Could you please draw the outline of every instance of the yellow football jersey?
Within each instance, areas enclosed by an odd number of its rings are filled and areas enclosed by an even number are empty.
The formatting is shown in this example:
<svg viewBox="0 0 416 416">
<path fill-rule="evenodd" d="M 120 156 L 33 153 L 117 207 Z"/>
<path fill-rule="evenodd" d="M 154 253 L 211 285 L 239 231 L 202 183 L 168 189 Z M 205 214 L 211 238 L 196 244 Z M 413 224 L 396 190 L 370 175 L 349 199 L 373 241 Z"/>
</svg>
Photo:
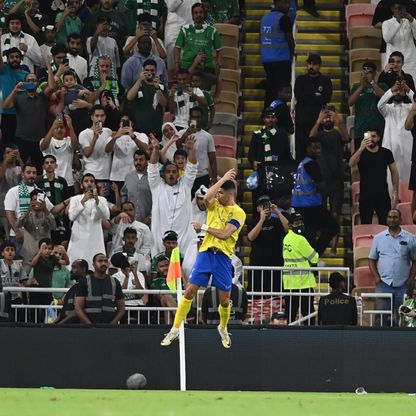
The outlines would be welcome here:
<svg viewBox="0 0 416 416">
<path fill-rule="evenodd" d="M 225 240 L 220 239 L 208 233 L 205 236 L 199 251 L 202 252 L 212 248 L 218 249 L 231 258 L 234 252 L 236 243 L 238 239 L 238 236 L 245 222 L 246 214 L 242 208 L 237 205 L 227 206 L 221 205 L 216 198 L 207 209 L 208 213 L 207 218 L 207 224 L 209 227 L 221 230 L 225 228 L 228 223 L 234 224 L 237 228 L 230 237 Z"/>
</svg>

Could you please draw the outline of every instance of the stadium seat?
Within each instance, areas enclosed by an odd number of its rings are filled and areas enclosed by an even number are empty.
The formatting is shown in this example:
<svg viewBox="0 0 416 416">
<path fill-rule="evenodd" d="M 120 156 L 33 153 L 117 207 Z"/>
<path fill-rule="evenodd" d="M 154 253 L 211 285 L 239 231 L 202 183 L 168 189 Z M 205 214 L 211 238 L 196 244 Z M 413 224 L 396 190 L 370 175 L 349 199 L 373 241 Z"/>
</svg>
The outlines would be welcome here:
<svg viewBox="0 0 416 416">
<path fill-rule="evenodd" d="M 401 223 L 404 225 L 409 225 L 413 224 L 413 221 L 411 209 L 411 203 L 409 202 L 403 202 L 405 203 L 400 203 L 396 205 L 396 208 L 400 210 L 402 219 Z"/>
<path fill-rule="evenodd" d="M 241 78 L 241 74 L 239 70 L 227 69 L 221 69 L 220 71 L 221 87 L 221 91 L 229 91 L 234 92 L 238 94 L 240 91 Z"/>
<path fill-rule="evenodd" d="M 364 224 L 362 225 L 357 225 L 352 227 L 352 228 L 353 247 L 356 247 L 357 243 L 356 245 L 357 238 L 361 237 L 365 237 L 370 240 L 374 237 L 373 236 L 387 229 L 385 225 L 375 224 Z M 362 246 L 365 244 L 359 244 Z"/>
<path fill-rule="evenodd" d="M 163 123 L 170 122 L 171 122 L 175 119 L 174 118 L 173 114 L 169 112 L 165 112 L 163 118 Z"/>
<path fill-rule="evenodd" d="M 381 55 L 378 49 L 372 48 L 374 49 L 368 48 L 360 48 L 356 49 L 350 50 L 349 55 L 349 66 L 350 72 L 359 71 L 361 72 L 363 63 L 367 61 L 371 61 L 375 63 L 377 68 L 377 71 L 381 71 Z"/>
<path fill-rule="evenodd" d="M 232 136 L 222 135 L 213 135 L 216 151 L 216 155 L 220 157 L 228 157 L 235 158 L 237 150 L 237 142 L 236 137 Z"/>
<path fill-rule="evenodd" d="M 239 28 L 237 25 L 229 24 L 218 23 L 214 24 L 214 26 L 219 32 L 221 36 L 221 40 L 223 48 L 224 47 L 231 47 L 238 48 L 239 38 Z"/>
<path fill-rule="evenodd" d="M 368 266 L 368 257 L 371 247 L 369 246 L 362 246 L 358 247 L 354 247 L 354 268 L 359 267 Z"/>
<path fill-rule="evenodd" d="M 359 202 L 360 188 L 360 182 L 353 182 L 351 186 L 352 200 L 353 203 L 357 203 Z"/>
<path fill-rule="evenodd" d="M 238 169 L 238 164 L 236 159 L 235 158 L 225 157 L 217 157 L 217 171 L 219 176 L 223 176 L 228 170 L 233 169 Z"/>
<path fill-rule="evenodd" d="M 351 27 L 349 31 L 350 49 L 365 48 L 374 48 L 376 49 L 380 47 L 382 35 L 381 33 L 381 29 L 370 26 L 359 26 L 355 27 Z"/>
<path fill-rule="evenodd" d="M 413 194 L 413 190 L 409 190 L 409 186 L 408 182 L 404 182 L 400 181 L 399 186 L 399 199 L 401 203 L 410 202 L 412 201 Z"/>
<path fill-rule="evenodd" d="M 237 93 L 228 91 L 221 91 L 220 97 L 219 98 L 219 102 L 215 104 L 215 106 L 216 110 L 220 112 L 233 114 L 237 114 L 239 97 Z"/>
<path fill-rule="evenodd" d="M 213 124 L 209 132 L 213 135 L 225 135 L 237 137 L 238 133 L 238 117 L 235 115 L 226 113 L 216 112 L 214 117 Z"/>
<path fill-rule="evenodd" d="M 357 287 L 374 287 L 376 283 L 375 282 L 375 278 L 373 274 L 371 272 L 368 266 L 363 266 L 365 267 L 358 267 L 354 269 L 354 285 Z"/>
<path fill-rule="evenodd" d="M 370 287 L 366 287 L 362 286 L 363 287 L 357 287 L 352 290 L 351 295 L 357 298 L 361 298 L 363 293 L 374 293 L 375 291 L 374 286 Z M 363 298 L 360 303 L 361 303 L 361 309 L 363 313 L 365 310 L 375 310 L 375 299 L 371 298 Z M 370 315 L 366 314 L 362 314 L 361 317 L 359 313 L 358 321 L 358 325 L 367 326 L 371 326 L 373 322 Z"/>
<path fill-rule="evenodd" d="M 238 70 L 239 66 L 240 53 L 238 48 L 228 47 L 223 47 L 222 50 L 222 63 L 221 68 L 224 69 Z"/>
<path fill-rule="evenodd" d="M 345 14 L 347 34 L 348 34 L 350 29 L 357 26 L 371 26 L 374 13 L 376 5 L 370 4 L 350 4 L 345 6 Z"/>
</svg>

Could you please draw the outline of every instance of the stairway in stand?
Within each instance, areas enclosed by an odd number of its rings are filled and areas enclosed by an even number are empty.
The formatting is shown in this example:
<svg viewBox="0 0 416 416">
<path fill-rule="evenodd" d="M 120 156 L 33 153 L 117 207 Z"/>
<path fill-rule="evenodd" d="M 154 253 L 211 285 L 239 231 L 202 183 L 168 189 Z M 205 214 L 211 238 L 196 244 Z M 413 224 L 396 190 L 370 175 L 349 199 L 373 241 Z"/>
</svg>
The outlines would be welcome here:
<svg viewBox="0 0 416 416">
<path fill-rule="evenodd" d="M 347 109 L 345 99 L 345 87 L 347 83 L 347 60 L 345 48 L 344 11 L 343 1 L 335 0 L 317 0 L 317 6 L 321 17 L 317 20 L 302 10 L 298 10 L 297 17 L 296 51 L 297 55 L 296 68 L 296 76 L 306 72 L 306 57 L 309 52 L 319 53 L 322 57 L 323 64 L 321 69 L 322 73 L 331 77 L 334 89 L 332 103 L 342 115 Z M 245 180 L 252 172 L 247 157 L 252 132 L 261 127 L 260 114 L 263 107 L 264 90 L 258 89 L 257 85 L 265 76 L 260 58 L 259 35 L 259 25 L 261 17 L 270 9 L 271 0 L 246 0 L 246 19 L 243 25 L 242 38 L 242 72 L 244 83 L 242 87 L 242 107 L 243 128 L 241 146 L 239 154 L 241 158 L 240 169 L 240 177 L 244 178 L 242 194 L 240 200 L 247 214 L 247 223 L 252 220 L 251 192 L 245 188 Z M 330 249 L 326 250 L 323 260 L 326 266 L 344 266 L 349 264 L 351 241 L 349 182 L 346 182 L 343 215 L 341 219 L 341 231 L 336 256 L 330 257 Z M 250 245 L 244 229 L 240 255 L 245 265 L 249 264 Z"/>
</svg>

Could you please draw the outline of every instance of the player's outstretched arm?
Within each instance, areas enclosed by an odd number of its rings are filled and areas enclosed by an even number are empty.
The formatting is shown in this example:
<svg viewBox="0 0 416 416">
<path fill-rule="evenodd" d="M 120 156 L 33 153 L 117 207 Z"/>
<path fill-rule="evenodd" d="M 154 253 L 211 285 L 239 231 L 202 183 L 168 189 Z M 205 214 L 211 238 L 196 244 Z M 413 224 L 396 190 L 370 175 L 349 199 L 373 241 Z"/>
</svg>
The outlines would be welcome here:
<svg viewBox="0 0 416 416">
<path fill-rule="evenodd" d="M 215 198 L 218 191 L 225 182 L 229 180 L 234 180 L 236 176 L 236 172 L 235 169 L 231 169 L 225 173 L 223 177 L 218 180 L 215 184 L 210 187 L 204 197 L 204 202 L 208 207 Z"/>
</svg>

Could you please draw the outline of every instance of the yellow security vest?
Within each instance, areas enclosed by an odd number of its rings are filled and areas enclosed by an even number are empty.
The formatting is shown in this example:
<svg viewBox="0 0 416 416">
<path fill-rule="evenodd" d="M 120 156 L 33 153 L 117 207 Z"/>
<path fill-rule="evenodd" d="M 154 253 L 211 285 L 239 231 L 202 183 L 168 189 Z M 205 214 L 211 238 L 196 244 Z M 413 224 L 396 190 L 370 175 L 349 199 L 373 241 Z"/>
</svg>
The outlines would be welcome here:
<svg viewBox="0 0 416 416">
<path fill-rule="evenodd" d="M 317 264 L 319 257 L 317 253 L 310 245 L 305 237 L 289 230 L 283 241 L 283 246 L 284 268 L 310 268 L 310 263 Z M 313 288 L 317 286 L 315 278 L 312 272 L 295 271 L 291 273 L 283 271 L 283 277 L 284 289 L 300 289 Z"/>
</svg>

